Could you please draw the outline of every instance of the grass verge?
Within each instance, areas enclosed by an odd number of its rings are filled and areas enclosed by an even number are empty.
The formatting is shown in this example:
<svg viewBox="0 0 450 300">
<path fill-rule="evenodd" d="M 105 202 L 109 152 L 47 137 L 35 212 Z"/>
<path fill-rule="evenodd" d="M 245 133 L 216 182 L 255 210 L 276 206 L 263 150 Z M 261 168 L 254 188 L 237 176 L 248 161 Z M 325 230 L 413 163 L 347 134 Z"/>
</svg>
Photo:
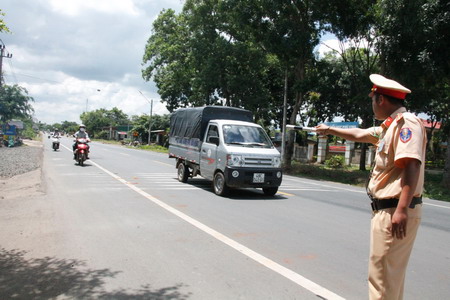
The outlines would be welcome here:
<svg viewBox="0 0 450 300">
<path fill-rule="evenodd" d="M 168 153 L 168 148 L 162 146 L 156 145 L 142 145 L 138 146 L 128 146 L 126 147 L 139 149 L 152 151 L 162 153 Z"/>
</svg>

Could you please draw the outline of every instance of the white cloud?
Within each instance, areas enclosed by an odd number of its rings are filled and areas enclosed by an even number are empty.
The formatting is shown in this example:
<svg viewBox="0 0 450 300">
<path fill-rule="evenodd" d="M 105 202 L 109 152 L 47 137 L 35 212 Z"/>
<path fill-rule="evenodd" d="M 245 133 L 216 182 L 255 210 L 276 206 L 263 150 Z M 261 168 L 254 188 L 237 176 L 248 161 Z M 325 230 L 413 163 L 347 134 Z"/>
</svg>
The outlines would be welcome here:
<svg viewBox="0 0 450 300">
<path fill-rule="evenodd" d="M 3 60 L 3 68 L 6 84 L 16 84 L 25 87 L 34 99 L 35 117 L 41 122 L 54 123 L 66 120 L 80 122 L 79 115 L 86 110 L 86 103 L 89 110 L 101 108 L 111 109 L 116 106 L 128 115 L 149 113 L 150 105 L 138 91 L 142 91 L 148 99 L 154 99 L 153 114 L 164 114 L 168 112 L 160 102 L 154 82 L 145 82 L 141 76 L 141 65 L 145 44 L 151 33 L 151 25 L 162 9 L 171 8 L 180 12 L 184 2 L 180 0 L 93 0 L 89 1 L 71 0 L 21 0 L 19 6 L 17 0 L 2 0 L 2 11 L 6 13 L 4 20 L 14 34 L 0 34 L 0 38 L 6 46 L 8 52 L 13 54 L 13 58 Z"/>
<path fill-rule="evenodd" d="M 139 10 L 135 6 L 132 0 L 97 0 L 93 1 L 71 0 L 49 0 L 50 4 L 52 8 L 55 12 L 64 14 L 72 16 L 77 16 L 82 15 L 83 11 L 90 10 L 106 13 L 113 14 L 118 14 L 139 15 Z"/>
</svg>

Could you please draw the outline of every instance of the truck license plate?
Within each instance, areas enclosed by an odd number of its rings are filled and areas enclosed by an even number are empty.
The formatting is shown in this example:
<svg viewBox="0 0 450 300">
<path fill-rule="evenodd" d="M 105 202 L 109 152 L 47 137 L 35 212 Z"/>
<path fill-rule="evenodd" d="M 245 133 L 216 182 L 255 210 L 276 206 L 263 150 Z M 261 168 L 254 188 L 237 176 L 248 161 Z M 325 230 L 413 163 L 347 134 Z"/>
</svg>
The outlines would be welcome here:
<svg viewBox="0 0 450 300">
<path fill-rule="evenodd" d="M 254 173 L 253 178 L 253 182 L 256 183 L 264 183 L 264 179 L 265 175 L 264 173 Z"/>
</svg>

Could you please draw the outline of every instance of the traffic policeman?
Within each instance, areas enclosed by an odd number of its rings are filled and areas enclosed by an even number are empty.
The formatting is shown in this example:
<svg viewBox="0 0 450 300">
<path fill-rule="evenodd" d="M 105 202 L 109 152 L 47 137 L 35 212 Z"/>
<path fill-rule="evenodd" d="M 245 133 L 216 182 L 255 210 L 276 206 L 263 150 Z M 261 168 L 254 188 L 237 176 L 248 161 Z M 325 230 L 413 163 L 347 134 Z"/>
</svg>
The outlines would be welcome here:
<svg viewBox="0 0 450 300">
<path fill-rule="evenodd" d="M 369 96 L 372 101 L 372 107 L 375 118 L 384 122 L 379 126 L 366 129 L 353 128 L 349 129 L 335 128 L 322 124 L 316 127 L 317 132 L 324 135 L 331 134 L 356 142 L 371 143 L 376 146 L 375 164 L 368 183 L 367 190 L 371 202 L 372 212 L 370 246 L 369 271 L 368 277 L 369 285 L 369 296 L 370 300 L 381 299 L 390 300 L 403 299 L 404 284 L 406 269 L 416 236 L 421 219 L 422 209 L 422 199 L 426 146 L 427 138 L 423 122 L 413 114 L 407 111 L 404 105 L 404 98 L 412 91 L 395 81 L 378 74 L 373 74 L 369 76 L 373 86 Z"/>
</svg>

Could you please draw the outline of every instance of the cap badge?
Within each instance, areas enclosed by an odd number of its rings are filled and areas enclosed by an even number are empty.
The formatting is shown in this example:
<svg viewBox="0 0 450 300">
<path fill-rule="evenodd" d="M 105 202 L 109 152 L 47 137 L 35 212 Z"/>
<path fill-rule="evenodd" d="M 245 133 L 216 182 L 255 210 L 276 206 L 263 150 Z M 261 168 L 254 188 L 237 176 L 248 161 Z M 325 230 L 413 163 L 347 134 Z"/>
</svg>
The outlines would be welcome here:
<svg viewBox="0 0 450 300">
<path fill-rule="evenodd" d="M 401 141 L 404 143 L 406 143 L 411 140 L 412 136 L 412 131 L 408 128 L 403 128 L 400 132 L 399 136 Z"/>
</svg>

